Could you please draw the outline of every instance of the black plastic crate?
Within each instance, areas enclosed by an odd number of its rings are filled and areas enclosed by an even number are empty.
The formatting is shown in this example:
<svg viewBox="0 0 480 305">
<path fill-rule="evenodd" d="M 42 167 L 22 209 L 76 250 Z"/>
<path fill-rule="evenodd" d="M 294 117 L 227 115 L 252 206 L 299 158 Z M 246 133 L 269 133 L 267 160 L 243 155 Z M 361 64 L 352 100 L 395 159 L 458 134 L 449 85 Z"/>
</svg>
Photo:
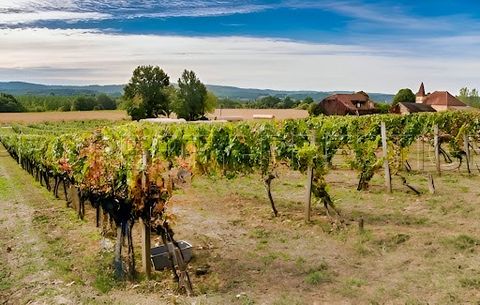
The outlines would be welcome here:
<svg viewBox="0 0 480 305">
<path fill-rule="evenodd" d="M 166 245 L 162 245 L 158 247 L 151 248 L 151 258 L 152 264 L 155 270 L 162 270 L 171 266 L 171 263 L 168 256 L 168 249 Z M 185 264 L 191 260 L 192 256 L 192 245 L 185 241 L 177 241 L 178 244 L 183 256 Z"/>
</svg>

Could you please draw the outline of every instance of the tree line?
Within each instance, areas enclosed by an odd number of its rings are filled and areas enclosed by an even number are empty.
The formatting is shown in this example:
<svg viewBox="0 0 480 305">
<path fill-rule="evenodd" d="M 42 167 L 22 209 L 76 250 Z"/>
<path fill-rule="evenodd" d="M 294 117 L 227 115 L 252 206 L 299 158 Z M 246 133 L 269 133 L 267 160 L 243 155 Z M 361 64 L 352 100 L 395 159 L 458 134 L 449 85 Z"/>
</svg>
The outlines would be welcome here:
<svg viewBox="0 0 480 305">
<path fill-rule="evenodd" d="M 289 96 L 282 98 L 274 96 L 265 96 L 254 100 L 245 100 L 226 98 L 222 98 L 218 99 L 218 107 L 225 108 L 240 108 L 263 109 L 296 109 L 307 110 L 314 101 L 312 97 L 306 97 L 303 99 L 293 99 Z"/>
<path fill-rule="evenodd" d="M 117 109 L 117 101 L 111 97 L 105 94 L 82 96 L 59 96 L 51 95 L 47 96 L 25 95 L 16 96 L 4 93 L 0 93 L 0 112 L 34 112 L 57 111 L 79 111 L 102 110 L 112 110 Z"/>
<path fill-rule="evenodd" d="M 472 88 L 474 89 L 470 89 L 467 87 L 465 87 L 460 89 L 459 95 L 456 97 L 460 100 L 471 107 L 480 108 L 480 98 L 479 94 L 478 89 Z"/>
</svg>

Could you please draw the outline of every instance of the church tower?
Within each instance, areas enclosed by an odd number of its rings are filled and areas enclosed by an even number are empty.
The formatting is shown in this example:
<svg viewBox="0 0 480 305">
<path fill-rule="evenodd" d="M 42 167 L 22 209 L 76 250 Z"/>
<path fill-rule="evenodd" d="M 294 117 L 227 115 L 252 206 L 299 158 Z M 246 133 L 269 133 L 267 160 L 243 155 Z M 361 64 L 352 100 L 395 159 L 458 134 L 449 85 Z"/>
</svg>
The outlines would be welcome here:
<svg viewBox="0 0 480 305">
<path fill-rule="evenodd" d="M 416 103 L 423 103 L 426 97 L 423 81 L 420 86 L 419 90 L 416 94 Z"/>
</svg>

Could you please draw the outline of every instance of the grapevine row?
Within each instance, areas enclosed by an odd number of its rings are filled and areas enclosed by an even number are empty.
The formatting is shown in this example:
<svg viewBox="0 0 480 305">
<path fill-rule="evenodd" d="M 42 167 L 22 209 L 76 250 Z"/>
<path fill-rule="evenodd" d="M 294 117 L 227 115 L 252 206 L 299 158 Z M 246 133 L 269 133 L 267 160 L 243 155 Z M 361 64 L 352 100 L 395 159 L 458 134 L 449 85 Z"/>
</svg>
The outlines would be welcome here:
<svg viewBox="0 0 480 305">
<path fill-rule="evenodd" d="M 364 189 L 383 161 L 376 156 L 381 145 L 380 122 L 386 122 L 389 144 L 393 149 L 393 155 L 388 159 L 392 166 L 397 166 L 410 146 L 420 138 L 432 139 L 433 125 L 438 125 L 443 134 L 449 135 L 448 141 L 452 155 L 460 155 L 464 133 L 476 138 L 480 130 L 480 112 L 447 112 L 418 114 L 408 116 L 384 115 L 357 117 L 321 117 L 304 120 L 290 120 L 274 122 L 256 122 L 217 124 L 199 124 L 157 125 L 149 123 L 130 123 L 105 127 L 83 132 L 70 132 L 77 127 L 64 127 L 63 132 L 58 124 L 33 126 L 16 126 L 12 130 L 2 129 L 0 139 L 7 150 L 24 168 L 41 179 L 49 181 L 52 176 L 55 181 L 54 192 L 61 185 L 78 187 L 82 200 L 88 200 L 95 207 L 99 207 L 113 219 L 122 230 L 128 233 L 136 220 L 140 218 L 150 223 L 153 231 L 170 217 L 164 212 L 175 184 L 184 183 L 185 173 L 226 176 L 232 178 L 238 175 L 259 172 L 264 180 L 274 212 L 276 211 L 270 191 L 270 183 L 275 177 L 275 169 L 280 165 L 304 172 L 311 166 L 314 172 L 312 190 L 313 195 L 324 202 L 326 207 L 333 206 L 325 179 L 333 158 L 339 149 L 349 148 L 354 154 L 349 163 L 359 174 L 359 189 Z M 150 157 L 145 160 L 146 153 Z"/>
</svg>

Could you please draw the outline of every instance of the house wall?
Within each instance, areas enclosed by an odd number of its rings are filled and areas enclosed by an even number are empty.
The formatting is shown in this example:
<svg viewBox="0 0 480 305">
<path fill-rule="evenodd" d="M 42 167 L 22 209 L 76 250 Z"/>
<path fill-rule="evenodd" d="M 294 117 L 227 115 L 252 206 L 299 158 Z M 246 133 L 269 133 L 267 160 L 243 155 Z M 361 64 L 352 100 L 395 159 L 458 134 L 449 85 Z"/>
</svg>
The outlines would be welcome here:
<svg viewBox="0 0 480 305">
<path fill-rule="evenodd" d="M 410 114 L 410 111 L 403 105 L 399 104 L 398 107 L 399 105 L 399 112 L 401 115 L 405 115 Z"/>
<path fill-rule="evenodd" d="M 459 110 L 466 111 L 473 110 L 477 110 L 477 109 L 472 107 L 466 106 L 453 106 L 448 108 L 450 109 L 448 110 Z"/>
<path fill-rule="evenodd" d="M 425 97 L 420 96 L 416 96 L 416 103 L 423 103 L 425 99 Z"/>
<path fill-rule="evenodd" d="M 446 111 L 448 110 L 448 107 L 445 105 L 431 105 L 432 109 L 433 107 L 437 112 Z"/>
</svg>

